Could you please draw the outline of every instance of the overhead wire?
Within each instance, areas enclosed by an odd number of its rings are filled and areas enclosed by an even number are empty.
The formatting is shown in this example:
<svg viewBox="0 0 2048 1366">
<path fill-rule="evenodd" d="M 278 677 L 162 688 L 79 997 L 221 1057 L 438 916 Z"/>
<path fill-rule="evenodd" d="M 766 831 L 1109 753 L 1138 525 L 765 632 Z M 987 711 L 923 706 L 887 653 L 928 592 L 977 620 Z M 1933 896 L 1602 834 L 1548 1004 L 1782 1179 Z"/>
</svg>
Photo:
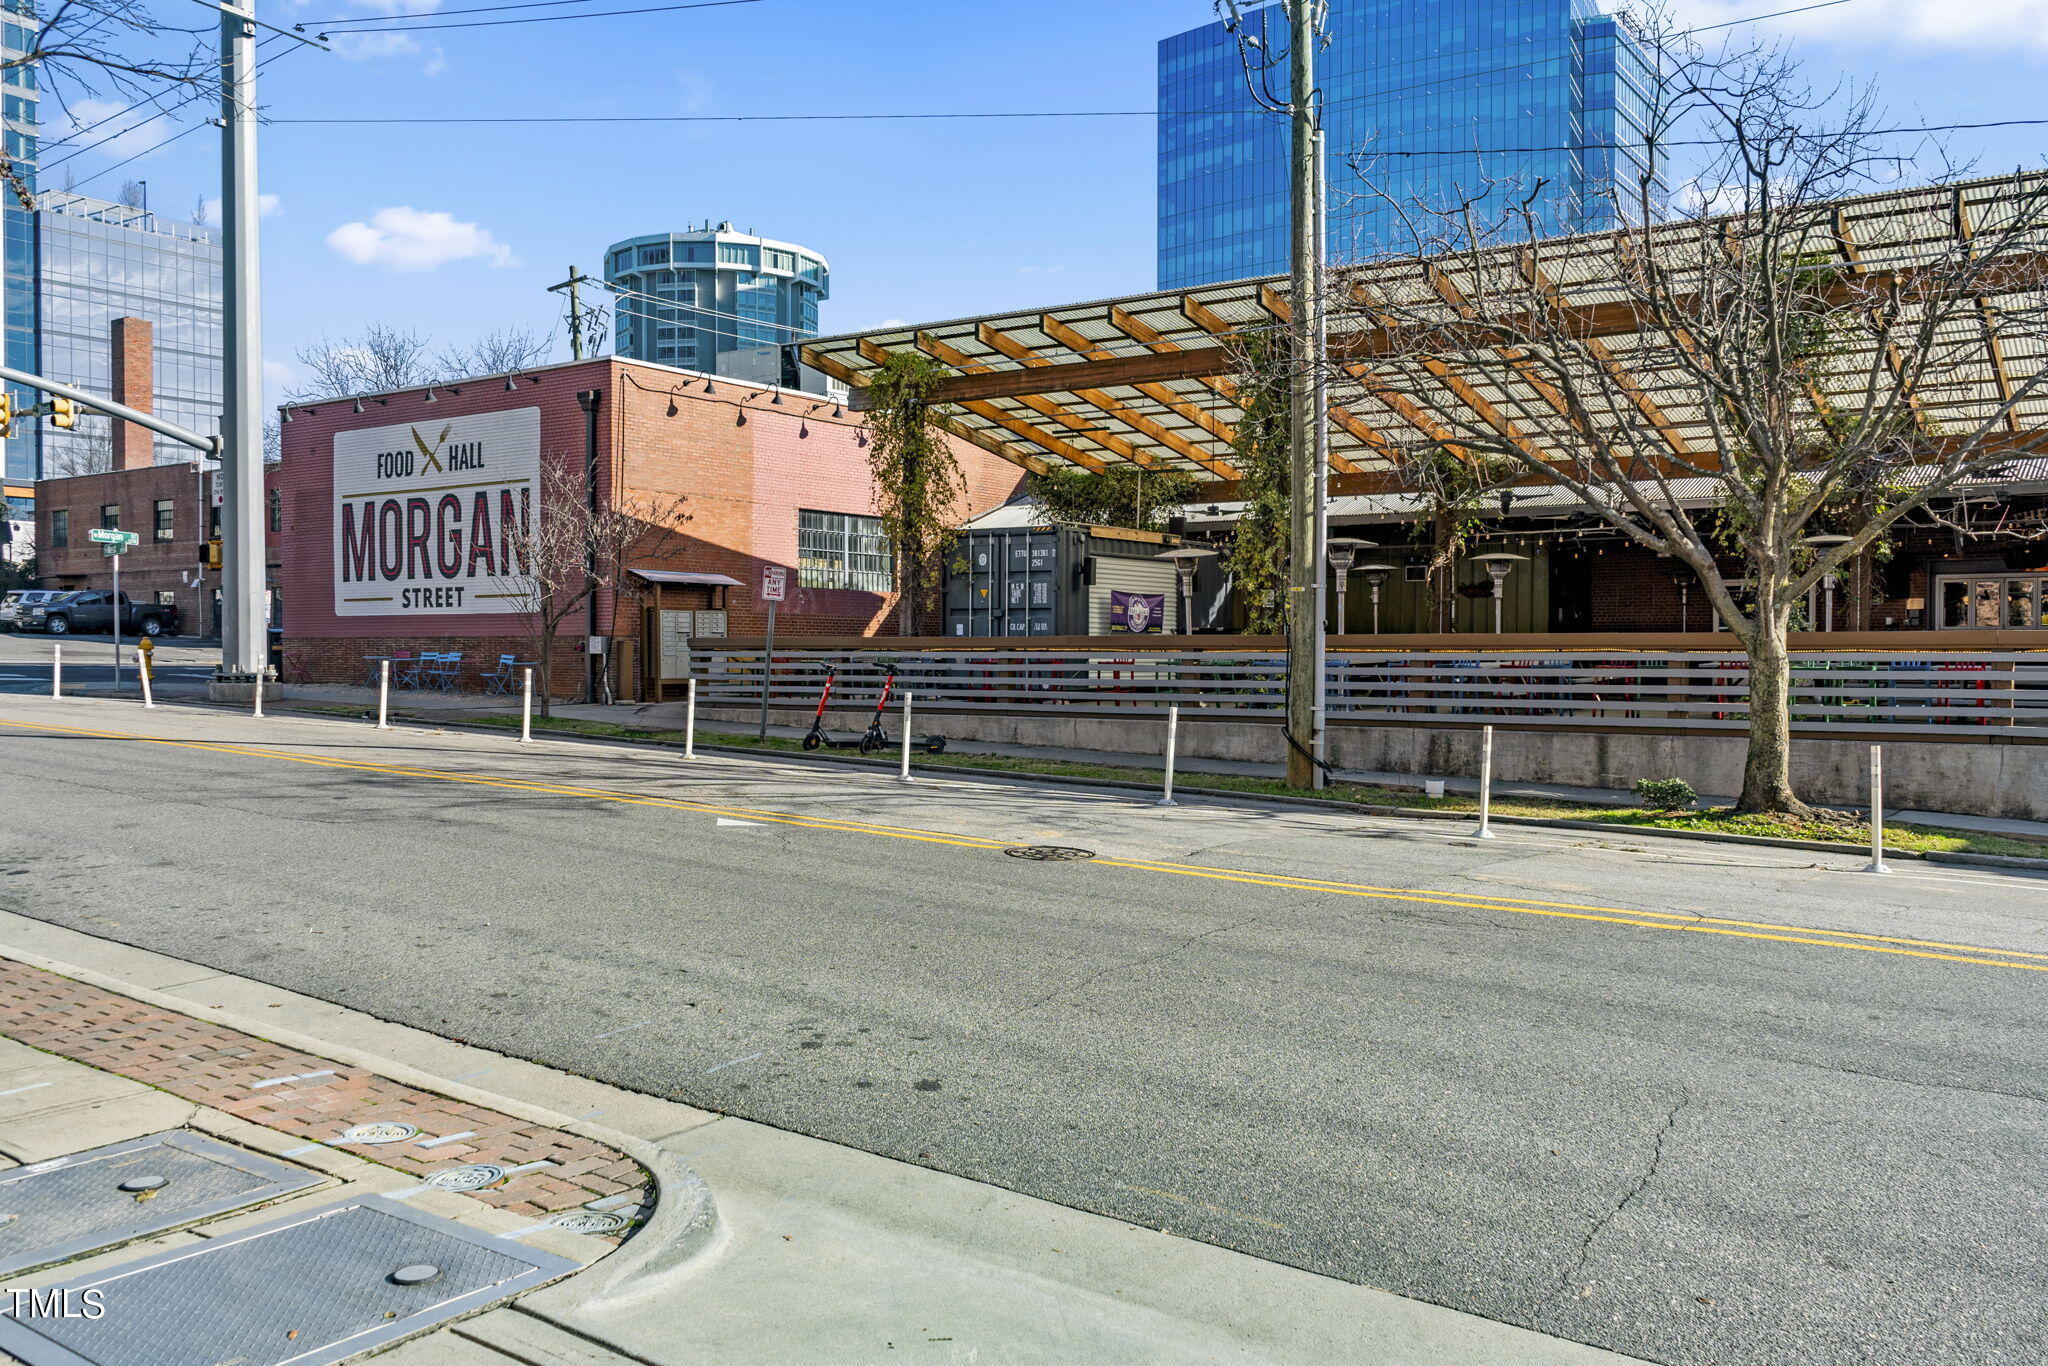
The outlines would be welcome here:
<svg viewBox="0 0 2048 1366">
<path fill-rule="evenodd" d="M 760 0 L 694 0 L 694 3 L 673 4 L 642 8 L 548 16 L 531 16 L 515 19 L 467 21 L 450 24 L 403 24 L 343 29 L 339 33 L 413 32 L 493 26 L 517 25 L 698 9 L 760 3 Z"/>
</svg>

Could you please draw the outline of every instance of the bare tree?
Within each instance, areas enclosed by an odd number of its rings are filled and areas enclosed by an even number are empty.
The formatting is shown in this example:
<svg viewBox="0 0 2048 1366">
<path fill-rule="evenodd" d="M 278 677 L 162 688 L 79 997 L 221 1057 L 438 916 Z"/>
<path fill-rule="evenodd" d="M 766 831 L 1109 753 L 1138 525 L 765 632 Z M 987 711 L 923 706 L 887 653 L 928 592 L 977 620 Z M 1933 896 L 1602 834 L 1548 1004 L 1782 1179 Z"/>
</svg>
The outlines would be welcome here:
<svg viewBox="0 0 2048 1366">
<path fill-rule="evenodd" d="M 115 466 L 111 419 L 82 413 L 75 429 L 69 434 L 50 433 L 46 438 L 44 478 L 62 478 L 110 472 Z"/>
<path fill-rule="evenodd" d="M 588 612 L 593 598 L 609 592 L 615 614 L 629 613 L 641 592 L 628 570 L 635 556 L 659 556 L 669 549 L 689 516 L 682 498 L 643 497 L 607 502 L 592 495 L 584 466 L 578 459 L 543 459 L 537 496 L 500 530 L 507 551 L 495 581 L 517 603 L 536 663 L 541 716 L 551 715 L 556 649 L 570 621 Z"/>
<path fill-rule="evenodd" d="M 1807 813 L 1790 783 L 1790 628 L 1808 592 L 1908 521 L 1940 517 L 1939 507 L 2017 457 L 2048 449 L 2041 413 L 2048 377 L 2039 365 L 2006 367 L 2002 355 L 2037 355 L 2048 327 L 2048 175 L 1968 181 L 1953 175 L 1905 193 L 1869 100 L 1811 91 L 1778 53 L 1754 50 L 1708 56 L 1666 51 L 1667 100 L 1652 122 L 1660 141 L 1677 129 L 1706 150 L 1682 194 L 1683 211 L 1666 219 L 1654 171 L 1613 191 L 1619 228 L 1598 236 L 1545 240 L 1541 184 L 1445 204 L 1399 204 L 1415 235 L 1413 256 L 1343 270 L 1333 282 L 1338 384 L 1394 396 L 1437 451 L 1464 462 L 1506 461 L 1520 481 L 1569 489 L 1586 512 L 1640 546 L 1688 565 L 1750 661 L 1749 746 L 1739 811 Z M 1739 588 L 1723 580 L 1723 554 L 1743 564 Z M 1891 193 L 1862 205 L 1851 196 L 1881 188 Z"/>
<path fill-rule="evenodd" d="M 549 338 L 531 329 L 507 327 L 486 334 L 467 346 L 450 346 L 440 353 L 436 360 L 444 376 L 449 378 L 493 375 L 518 372 L 545 362 L 553 347 Z"/>
<path fill-rule="evenodd" d="M 0 70 L 30 66 L 38 71 L 45 104 L 68 114 L 72 103 L 86 97 L 119 98 L 131 106 L 103 121 L 105 129 L 89 126 L 80 133 L 112 137 L 159 114 L 190 106 L 206 91 L 204 83 L 213 70 L 213 25 L 202 23 L 187 27 L 166 23 L 146 0 L 59 0 L 32 16 L 26 52 L 0 57 Z M 0 177 L 23 207 L 34 208 L 34 192 L 13 158 L 0 148 Z"/>
<path fill-rule="evenodd" d="M 336 341 L 325 337 L 295 353 L 299 362 L 310 373 L 308 384 L 287 396 L 291 403 L 424 386 L 440 381 L 442 369 L 430 352 L 430 343 L 416 330 L 371 323 L 358 335 Z"/>
</svg>

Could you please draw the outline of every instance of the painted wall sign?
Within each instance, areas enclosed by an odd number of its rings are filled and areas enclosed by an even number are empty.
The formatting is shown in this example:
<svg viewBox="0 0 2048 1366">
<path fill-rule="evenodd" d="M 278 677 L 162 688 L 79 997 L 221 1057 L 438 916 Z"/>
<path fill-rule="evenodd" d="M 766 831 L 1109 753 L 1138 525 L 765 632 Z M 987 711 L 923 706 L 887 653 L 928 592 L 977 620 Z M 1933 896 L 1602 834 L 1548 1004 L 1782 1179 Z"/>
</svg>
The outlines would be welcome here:
<svg viewBox="0 0 2048 1366">
<path fill-rule="evenodd" d="M 334 610 L 339 617 L 518 613 L 530 607 L 532 592 L 523 553 L 539 511 L 540 409 L 528 408 L 451 418 L 424 417 L 413 423 L 338 433 L 334 439 Z"/>
</svg>

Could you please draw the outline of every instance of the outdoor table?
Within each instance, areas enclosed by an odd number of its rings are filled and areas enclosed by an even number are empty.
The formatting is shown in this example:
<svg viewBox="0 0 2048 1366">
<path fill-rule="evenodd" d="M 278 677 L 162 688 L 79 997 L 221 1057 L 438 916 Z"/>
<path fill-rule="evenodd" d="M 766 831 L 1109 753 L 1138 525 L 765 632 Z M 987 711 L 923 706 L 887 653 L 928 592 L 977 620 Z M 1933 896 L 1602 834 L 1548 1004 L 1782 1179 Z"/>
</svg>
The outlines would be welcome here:
<svg viewBox="0 0 2048 1366">
<path fill-rule="evenodd" d="M 381 675 L 380 664 L 389 661 L 392 665 L 393 683 L 397 682 L 396 676 L 400 657 L 380 654 L 381 655 L 366 655 L 362 657 L 368 666 L 366 687 L 375 687 L 379 685 Z M 409 661 L 410 656 L 403 657 Z"/>
</svg>

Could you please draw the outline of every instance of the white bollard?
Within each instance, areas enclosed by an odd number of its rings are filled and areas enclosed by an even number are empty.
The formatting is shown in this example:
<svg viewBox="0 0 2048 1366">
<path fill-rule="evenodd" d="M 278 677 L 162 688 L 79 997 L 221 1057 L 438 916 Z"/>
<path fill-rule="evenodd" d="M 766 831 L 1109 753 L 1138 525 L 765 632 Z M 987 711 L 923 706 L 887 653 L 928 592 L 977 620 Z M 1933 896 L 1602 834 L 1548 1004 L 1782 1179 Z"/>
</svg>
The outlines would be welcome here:
<svg viewBox="0 0 2048 1366">
<path fill-rule="evenodd" d="M 53 642 L 52 697 L 61 697 L 61 678 L 62 662 L 61 643 Z"/>
<path fill-rule="evenodd" d="M 1871 861 L 1865 871 L 1873 873 L 1888 873 L 1884 860 L 1882 751 L 1880 745 L 1871 745 L 1870 750 L 1870 817 Z"/>
<path fill-rule="evenodd" d="M 685 759 L 694 759 L 694 732 L 696 719 L 697 681 L 693 678 L 687 681 L 686 690 L 686 735 L 684 753 Z"/>
<path fill-rule="evenodd" d="M 912 782 L 911 768 L 912 728 L 913 706 L 912 694 L 908 689 L 903 694 L 903 729 L 901 753 L 900 780 L 904 782 Z"/>
<path fill-rule="evenodd" d="M 1178 805 L 1173 796 L 1177 747 L 1178 705 L 1170 705 L 1168 712 L 1167 739 L 1165 754 L 1164 781 L 1162 797 L 1154 804 L 1161 807 L 1173 807 Z"/>
<path fill-rule="evenodd" d="M 1474 838 L 1485 839 L 1496 838 L 1490 830 L 1490 792 L 1493 752 L 1493 726 L 1483 726 L 1479 794 L 1479 822 Z"/>
<path fill-rule="evenodd" d="M 388 713 L 388 703 L 391 663 L 389 659 L 380 660 L 378 717 L 377 730 L 389 730 Z"/>
<path fill-rule="evenodd" d="M 150 675 L 147 660 L 143 652 L 138 647 L 136 654 L 137 675 L 140 680 L 145 709 L 153 709 L 154 705 Z"/>
<path fill-rule="evenodd" d="M 254 678 L 252 695 L 254 719 L 263 719 L 264 715 L 263 706 L 265 686 L 265 678 L 260 671 Z"/>
<path fill-rule="evenodd" d="M 522 702 L 522 722 L 521 743 L 531 743 L 532 691 L 532 668 L 523 669 Z"/>
</svg>

